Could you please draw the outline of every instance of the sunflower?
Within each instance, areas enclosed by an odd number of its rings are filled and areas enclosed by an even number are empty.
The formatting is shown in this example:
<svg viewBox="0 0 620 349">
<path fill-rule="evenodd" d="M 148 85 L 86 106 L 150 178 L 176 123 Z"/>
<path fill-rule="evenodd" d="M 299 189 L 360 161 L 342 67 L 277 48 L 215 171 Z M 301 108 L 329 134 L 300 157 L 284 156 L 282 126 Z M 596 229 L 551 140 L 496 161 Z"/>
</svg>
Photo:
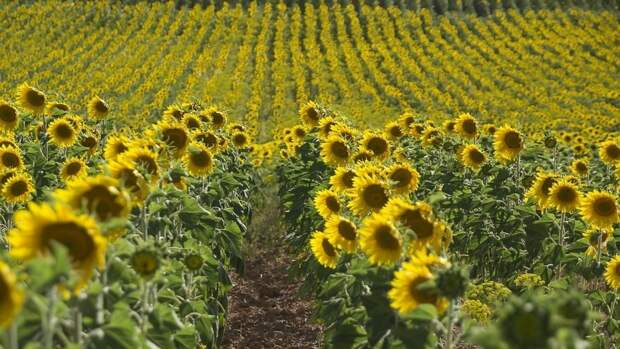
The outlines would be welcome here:
<svg viewBox="0 0 620 349">
<path fill-rule="evenodd" d="M 83 120 L 79 115 L 73 114 L 68 114 L 62 117 L 69 122 L 72 127 L 79 133 L 84 125 L 84 121 Z"/>
<path fill-rule="evenodd" d="M 78 138 L 78 134 L 76 130 L 72 125 L 69 120 L 63 117 L 55 120 L 47 127 L 47 132 L 50 137 L 51 142 L 59 147 L 64 148 L 72 146 L 76 142 Z"/>
<path fill-rule="evenodd" d="M 445 132 L 449 134 L 455 132 L 455 129 L 456 121 L 452 120 L 445 120 L 442 125 Z"/>
<path fill-rule="evenodd" d="M 87 175 L 87 166 L 85 162 L 81 159 L 77 157 L 71 157 L 66 160 L 63 164 L 60 171 L 60 176 L 63 181 L 68 182 L 78 178 L 83 177 Z"/>
<path fill-rule="evenodd" d="M 334 174 L 330 178 L 329 182 L 335 191 L 340 192 L 353 188 L 353 181 L 356 176 L 355 171 L 346 167 L 337 167 Z"/>
<path fill-rule="evenodd" d="M 20 260 L 28 260 L 50 252 L 54 241 L 66 247 L 74 267 L 80 273 L 80 280 L 77 286 L 77 291 L 86 285 L 92 275 L 94 267 L 102 267 L 104 263 L 106 247 L 106 241 L 99 231 L 96 221 L 87 215 L 79 215 L 75 213 L 68 207 L 58 204 L 54 205 L 30 203 L 26 209 L 15 212 L 15 227 L 9 233 L 7 239 L 9 243 L 11 256 Z"/>
<path fill-rule="evenodd" d="M 297 139 L 301 141 L 305 137 L 307 133 L 303 126 L 298 125 L 293 128 L 293 134 Z"/>
<path fill-rule="evenodd" d="M 598 191 L 594 191 L 587 194 L 581 202 L 580 208 L 580 212 L 584 220 L 590 224 L 601 229 L 611 228 L 611 226 L 619 221 L 618 207 L 616 203 L 616 197 L 609 193 Z"/>
<path fill-rule="evenodd" d="M 613 140 L 609 140 L 600 144 L 599 149 L 599 155 L 602 161 L 608 164 L 613 164 L 620 160 L 620 148 L 619 143 Z"/>
<path fill-rule="evenodd" d="M 7 133 L 1 134 L 0 132 L 0 147 L 4 146 L 13 147 L 13 148 L 18 149 L 19 148 L 15 140 L 15 135 L 12 133 Z"/>
<path fill-rule="evenodd" d="M 24 292 L 17 285 L 17 278 L 10 269 L 4 262 L 0 261 L 0 291 L 3 295 L 0 299 L 0 327 L 6 328 L 7 326 L 11 324 L 14 319 L 20 311 L 24 301 Z"/>
<path fill-rule="evenodd" d="M 397 163 L 392 165 L 386 169 L 386 175 L 389 180 L 391 184 L 390 186 L 392 190 L 396 193 L 400 194 L 404 194 L 409 193 L 416 190 L 418 186 L 419 180 L 419 175 L 418 171 L 413 168 L 410 164 L 406 163 Z"/>
<path fill-rule="evenodd" d="M 557 181 L 557 177 L 555 174 L 543 171 L 539 171 L 536 176 L 534 182 L 525 195 L 526 197 L 531 198 L 535 200 L 539 209 L 541 210 L 546 208 L 548 203 L 551 188 Z"/>
<path fill-rule="evenodd" d="M 425 128 L 424 124 L 420 123 L 415 123 L 411 125 L 410 130 L 410 134 L 416 138 L 421 138 L 424 134 Z"/>
<path fill-rule="evenodd" d="M 570 168 L 572 173 L 576 176 L 580 177 L 587 176 L 588 172 L 589 172 L 588 165 L 588 160 L 578 159 L 572 162 Z"/>
<path fill-rule="evenodd" d="M 234 133 L 231 137 L 231 139 L 233 143 L 236 147 L 241 148 L 246 147 L 249 142 L 248 135 L 243 132 L 236 132 L 238 133 Z"/>
<path fill-rule="evenodd" d="M 351 197 L 349 204 L 350 209 L 361 218 L 370 212 L 376 212 L 382 209 L 387 204 L 389 197 L 388 187 L 386 183 L 380 179 L 369 176 L 362 176 L 358 174 L 353 181 L 354 183 L 353 188 L 349 194 Z"/>
<path fill-rule="evenodd" d="M 473 144 L 468 144 L 464 146 L 460 152 L 460 156 L 459 158 L 463 165 L 469 168 L 474 171 L 478 171 L 482 165 L 486 162 L 487 157 L 480 149 L 477 145 Z"/>
<path fill-rule="evenodd" d="M 109 112 L 109 105 L 102 99 L 98 96 L 95 96 L 89 101 L 88 106 L 88 114 L 91 118 L 96 119 L 101 119 L 105 117 Z"/>
<path fill-rule="evenodd" d="M 157 129 L 159 130 L 161 137 L 167 146 L 169 147 L 179 156 L 184 152 L 187 147 L 189 143 L 189 133 L 185 127 L 185 125 L 180 122 L 172 121 L 162 121 L 157 125 Z"/>
<path fill-rule="evenodd" d="M 118 179 L 121 185 L 130 192 L 132 201 L 137 204 L 141 204 L 146 198 L 150 189 L 145 179 L 135 168 L 131 163 L 123 159 L 117 160 L 109 163 L 110 174 L 113 178 Z"/>
<path fill-rule="evenodd" d="M 496 133 L 497 129 L 495 125 L 491 124 L 486 124 L 488 125 L 484 125 L 484 128 L 485 132 L 489 135 L 494 135 Z"/>
<path fill-rule="evenodd" d="M 44 93 L 33 87 L 26 84 L 21 84 L 17 90 L 17 98 L 19 102 L 20 106 L 30 111 L 34 114 L 40 114 L 44 112 L 46 104 L 46 97 Z"/>
<path fill-rule="evenodd" d="M 335 246 L 347 252 L 355 252 L 357 245 L 357 228 L 353 222 L 339 215 L 333 215 L 325 222 L 325 233 L 328 237 L 330 242 Z"/>
<path fill-rule="evenodd" d="M 9 104 L 3 101 L 0 101 L 0 130 L 5 131 L 11 131 L 16 128 L 19 121 L 19 116 L 16 109 Z"/>
<path fill-rule="evenodd" d="M 398 122 L 394 121 L 390 122 L 385 125 L 385 135 L 388 139 L 395 140 L 401 138 L 404 134 L 403 130 L 401 126 Z"/>
<path fill-rule="evenodd" d="M 213 156 L 207 147 L 202 144 L 198 143 L 192 143 L 189 147 L 183 159 L 183 162 L 187 170 L 191 175 L 198 176 L 204 176 L 210 173 L 213 169 L 214 165 L 214 161 Z"/>
<path fill-rule="evenodd" d="M 360 241 L 360 246 L 363 252 L 368 256 L 369 260 L 372 264 L 392 264 L 396 262 L 400 259 L 402 251 L 402 238 L 400 233 L 389 219 L 389 217 L 375 213 L 363 221 L 362 226 L 359 231 Z"/>
<path fill-rule="evenodd" d="M 134 270 L 142 277 L 146 279 L 149 279 L 155 275 L 160 266 L 160 257 L 156 250 L 149 248 L 143 248 L 135 251 L 132 255 L 130 259 L 130 264 Z"/>
<path fill-rule="evenodd" d="M 315 102 L 311 101 L 303 106 L 300 110 L 300 117 L 302 121 L 305 126 L 311 128 L 319 125 L 320 120 L 322 116 L 318 106 Z"/>
<path fill-rule="evenodd" d="M 3 145 L 4 146 L 0 146 L 0 168 L 3 170 L 18 170 L 24 168 L 24 163 L 21 156 L 20 151 L 16 148 L 11 146 L 7 146 Z"/>
<path fill-rule="evenodd" d="M 204 145 L 209 149 L 215 152 L 218 146 L 218 139 L 216 135 L 212 132 L 194 132 L 191 136 L 192 140 L 196 142 L 200 143 Z"/>
<path fill-rule="evenodd" d="M 328 116 L 320 119 L 318 133 L 319 131 L 319 136 L 321 139 L 325 139 L 330 136 L 334 127 L 337 123 L 332 116 Z"/>
<path fill-rule="evenodd" d="M 410 130 L 411 126 L 416 122 L 416 116 L 411 113 L 407 112 L 406 112 L 399 117 L 398 122 L 402 127 L 405 130 Z"/>
<path fill-rule="evenodd" d="M 225 126 L 227 122 L 227 118 L 225 114 L 224 113 L 213 108 L 209 111 L 210 120 L 211 124 L 214 129 L 219 129 Z"/>
<path fill-rule="evenodd" d="M 608 230 L 604 230 L 592 228 L 586 230 L 583 234 L 583 239 L 588 243 L 588 247 L 585 253 L 588 256 L 593 257 L 597 256 L 599 252 L 606 251 L 608 241 L 612 238 L 612 234 Z"/>
<path fill-rule="evenodd" d="M 179 121 L 181 121 L 185 113 L 185 112 L 182 107 L 181 107 L 177 105 L 169 105 L 163 113 L 164 118 L 168 118 L 173 119 Z"/>
<path fill-rule="evenodd" d="M 390 146 L 388 140 L 381 135 L 367 131 L 366 131 L 363 136 L 361 140 L 361 147 L 367 151 L 371 153 L 374 158 L 385 159 L 389 156 L 390 152 Z"/>
<path fill-rule="evenodd" d="M 434 218 L 431 207 L 427 204 L 423 202 L 418 202 L 413 204 L 402 198 L 393 198 L 381 212 L 384 216 L 412 231 L 415 235 L 412 245 L 413 250 L 427 246 L 431 246 L 437 253 L 440 252 L 444 236 L 446 235 L 446 228 L 444 224 Z"/>
<path fill-rule="evenodd" d="M 512 161 L 517 158 L 524 147 L 524 143 L 522 135 L 515 129 L 508 126 L 502 126 L 494 133 L 494 148 L 496 157 L 499 161 L 504 163 Z"/>
<path fill-rule="evenodd" d="M 187 129 L 191 131 L 200 129 L 202 126 L 202 122 L 200 118 L 196 115 L 192 113 L 188 113 L 184 115 L 182 119 L 182 123 L 186 126 Z"/>
<path fill-rule="evenodd" d="M 88 149 L 88 153 L 92 155 L 93 154 L 95 153 L 97 149 L 99 144 L 98 137 L 94 132 L 90 131 L 83 133 L 81 138 L 79 142 L 80 142 L 80 145 Z"/>
<path fill-rule="evenodd" d="M 183 172 L 177 171 L 171 171 L 168 176 L 168 177 L 165 182 L 171 184 L 178 189 L 182 191 L 187 191 L 187 184 L 185 180 L 185 175 Z"/>
<path fill-rule="evenodd" d="M 130 141 L 128 137 L 122 134 L 113 134 L 108 136 L 104 149 L 104 158 L 108 161 L 112 161 L 116 159 L 120 155 L 129 150 L 129 145 Z"/>
<path fill-rule="evenodd" d="M 61 113 L 70 111 L 70 108 L 67 104 L 59 102 L 49 102 L 46 107 L 48 114 L 54 114 L 55 112 L 59 112 Z"/>
<path fill-rule="evenodd" d="M 414 310 L 422 304 L 430 304 L 434 305 L 439 313 L 443 313 L 449 304 L 448 300 L 440 296 L 438 291 L 435 287 L 428 285 L 434 278 L 433 274 L 428 268 L 418 266 L 410 262 L 403 264 L 402 268 L 394 274 L 394 278 L 391 283 L 391 287 L 388 293 L 391 307 L 396 310 L 401 314 L 404 315 Z"/>
<path fill-rule="evenodd" d="M 455 121 L 455 131 L 462 137 L 468 139 L 472 139 L 476 138 L 478 131 L 477 121 L 468 113 L 462 113 Z"/>
<path fill-rule="evenodd" d="M 412 252 L 409 263 L 414 265 L 418 267 L 424 267 L 433 270 L 440 268 L 447 268 L 451 265 L 446 259 L 435 254 L 429 254 L 426 249 L 420 249 Z"/>
<path fill-rule="evenodd" d="M 615 257 L 608 262 L 604 276 L 606 281 L 610 288 L 616 289 L 620 289 L 620 255 L 616 255 Z"/>
<path fill-rule="evenodd" d="M 428 127 L 424 129 L 422 137 L 422 141 L 423 145 L 430 146 L 438 146 L 441 144 L 442 140 L 442 136 L 441 131 L 437 128 L 432 127 Z"/>
<path fill-rule="evenodd" d="M 158 162 L 158 155 L 151 150 L 145 147 L 131 147 L 131 149 L 122 154 L 119 158 L 128 162 L 142 174 L 144 178 L 148 178 L 154 184 L 160 177 L 160 166 Z"/>
<path fill-rule="evenodd" d="M 325 267 L 332 269 L 336 267 L 338 260 L 338 254 L 336 248 L 331 244 L 327 235 L 324 232 L 316 231 L 312 234 L 310 241 L 310 247 L 315 257 L 320 264 Z"/>
<path fill-rule="evenodd" d="M 342 207 L 338 199 L 337 193 L 329 189 L 325 189 L 316 193 L 314 200 L 314 204 L 315 208 L 323 218 L 327 219 L 331 217 L 332 215 L 336 215 L 340 213 Z"/>
<path fill-rule="evenodd" d="M 331 165 L 343 165 L 349 162 L 351 156 L 351 152 L 347 143 L 344 139 L 336 136 L 329 136 L 325 141 L 321 143 L 321 155 L 324 162 Z"/>
<path fill-rule="evenodd" d="M 7 202 L 12 203 L 23 203 L 29 201 L 32 194 L 34 193 L 35 189 L 33 185 L 31 177 L 28 175 L 23 173 L 19 173 L 10 177 L 2 186 L 2 196 Z"/>
<path fill-rule="evenodd" d="M 568 179 L 562 179 L 558 181 L 550 188 L 548 201 L 550 206 L 561 212 L 571 212 L 576 210 L 580 202 L 582 194 L 578 190 L 577 186 L 569 181 Z"/>
</svg>

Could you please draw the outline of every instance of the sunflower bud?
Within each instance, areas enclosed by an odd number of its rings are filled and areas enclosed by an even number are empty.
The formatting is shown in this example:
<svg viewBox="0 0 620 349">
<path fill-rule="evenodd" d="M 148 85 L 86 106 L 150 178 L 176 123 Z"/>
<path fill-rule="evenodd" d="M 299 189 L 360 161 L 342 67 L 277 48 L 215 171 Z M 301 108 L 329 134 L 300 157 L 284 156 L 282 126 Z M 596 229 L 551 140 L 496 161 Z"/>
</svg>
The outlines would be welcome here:
<svg viewBox="0 0 620 349">
<path fill-rule="evenodd" d="M 139 249 L 131 256 L 130 263 L 133 269 L 140 275 L 144 278 L 151 278 L 155 274 L 158 269 L 160 265 L 159 256 L 155 250 L 146 248 L 144 249 Z"/>
<path fill-rule="evenodd" d="M 455 299 L 463 295 L 467 288 L 469 281 L 469 273 L 463 266 L 453 266 L 447 269 L 439 270 L 437 278 L 437 287 L 441 295 L 450 299 Z"/>
<path fill-rule="evenodd" d="M 186 256 L 183 261 L 186 267 L 191 271 L 195 271 L 201 268 L 203 264 L 203 259 L 199 254 L 195 253 L 191 253 Z"/>
<path fill-rule="evenodd" d="M 546 135 L 544 139 L 544 143 L 545 147 L 549 149 L 553 149 L 557 144 L 557 140 L 554 136 L 550 135 Z"/>
</svg>

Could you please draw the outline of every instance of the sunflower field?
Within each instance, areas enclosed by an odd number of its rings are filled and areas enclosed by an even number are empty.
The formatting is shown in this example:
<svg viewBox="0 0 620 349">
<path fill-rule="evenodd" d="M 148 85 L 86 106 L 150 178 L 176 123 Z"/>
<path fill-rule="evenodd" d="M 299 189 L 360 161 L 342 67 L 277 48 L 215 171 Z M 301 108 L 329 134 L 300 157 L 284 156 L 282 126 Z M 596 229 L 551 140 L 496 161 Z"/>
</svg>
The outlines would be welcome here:
<svg viewBox="0 0 620 349">
<path fill-rule="evenodd" d="M 258 235 L 273 227 L 255 225 L 266 206 L 278 206 L 279 246 L 291 259 L 286 268 L 292 279 L 302 280 L 299 293 L 313 303 L 313 321 L 321 326 L 320 343 L 323 348 L 555 348 L 620 348 L 620 1 L 614 0 L 431 0 L 91 1 L 0 1 L 0 172 L 0 344 L 2 348 L 221 348 L 228 333 L 229 300 L 237 275 L 244 275 Z"/>
</svg>

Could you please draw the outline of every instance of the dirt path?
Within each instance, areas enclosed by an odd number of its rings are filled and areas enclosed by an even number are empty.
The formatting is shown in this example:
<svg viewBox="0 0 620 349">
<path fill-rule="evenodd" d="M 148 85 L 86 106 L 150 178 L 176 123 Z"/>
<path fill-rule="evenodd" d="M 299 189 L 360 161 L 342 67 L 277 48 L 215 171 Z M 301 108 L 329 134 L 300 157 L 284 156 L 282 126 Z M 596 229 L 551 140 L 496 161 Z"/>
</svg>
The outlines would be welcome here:
<svg viewBox="0 0 620 349">
<path fill-rule="evenodd" d="M 297 291 L 300 283 L 289 279 L 286 271 L 290 260 L 286 255 L 274 248 L 260 251 L 246 263 L 246 274 L 242 277 L 233 274 L 234 286 L 230 293 L 229 315 L 227 325 L 227 334 L 224 339 L 224 348 L 234 349 L 257 348 L 284 348 L 288 349 L 297 348 L 319 348 L 320 327 L 311 321 L 311 302 L 300 298 Z"/>
</svg>

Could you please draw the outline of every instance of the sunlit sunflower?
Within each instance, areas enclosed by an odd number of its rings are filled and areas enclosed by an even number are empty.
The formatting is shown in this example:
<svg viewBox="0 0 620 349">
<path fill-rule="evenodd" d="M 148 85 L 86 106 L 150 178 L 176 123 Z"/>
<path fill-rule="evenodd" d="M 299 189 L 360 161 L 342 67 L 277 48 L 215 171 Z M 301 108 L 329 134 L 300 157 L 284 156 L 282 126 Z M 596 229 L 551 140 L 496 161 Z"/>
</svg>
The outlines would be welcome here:
<svg viewBox="0 0 620 349">
<path fill-rule="evenodd" d="M 577 159 L 572 162 L 570 167 L 571 171 L 575 176 L 582 177 L 587 176 L 589 171 L 588 165 L 588 161 L 583 159 Z"/>
<path fill-rule="evenodd" d="M 468 144 L 464 146 L 460 152 L 460 156 L 459 158 L 463 165 L 473 170 L 474 171 L 478 171 L 482 165 L 486 162 L 487 158 L 483 151 L 475 144 Z"/>
<path fill-rule="evenodd" d="M 603 252 L 607 250 L 607 243 L 611 240 L 612 236 L 609 230 L 604 230 L 593 228 L 591 228 L 586 230 L 583 234 L 583 239 L 588 243 L 588 247 L 585 253 L 587 256 L 594 257 Z"/>
<path fill-rule="evenodd" d="M 381 135 L 367 131 L 363 135 L 360 144 L 362 148 L 371 153 L 374 158 L 380 159 L 384 159 L 388 157 L 390 153 L 390 145 L 387 139 Z"/>
<path fill-rule="evenodd" d="M 20 151 L 15 147 L 3 145 L 4 146 L 0 146 L 0 168 L 4 170 L 16 170 L 24 168 L 24 163 L 22 159 Z"/>
<path fill-rule="evenodd" d="M 50 137 L 50 141 L 57 146 L 63 148 L 69 147 L 75 144 L 78 138 L 78 134 L 77 130 L 73 127 L 70 121 L 63 117 L 55 120 L 47 127 L 47 132 Z"/>
<path fill-rule="evenodd" d="M 353 128 L 342 123 L 336 123 L 331 129 L 331 136 L 335 137 L 339 137 L 345 140 L 351 141 L 351 140 L 355 139 L 359 132 L 357 129 Z"/>
<path fill-rule="evenodd" d="M 188 148 L 183 160 L 185 167 L 190 174 L 196 176 L 204 176 L 209 174 L 213 170 L 214 164 L 214 160 L 212 154 L 207 147 L 202 144 L 198 143 L 192 143 Z"/>
<path fill-rule="evenodd" d="M 422 139 L 422 141 L 423 145 L 428 146 L 437 146 L 441 145 L 442 140 L 442 136 L 441 132 L 438 128 L 432 127 L 426 127 L 423 132 Z"/>
<path fill-rule="evenodd" d="M 416 190 L 418 186 L 419 180 L 419 174 L 417 170 L 413 168 L 410 164 L 406 163 L 397 163 L 392 165 L 386 169 L 386 176 L 390 182 L 390 186 L 392 190 L 396 193 L 400 194 L 404 194 L 409 193 Z"/>
<path fill-rule="evenodd" d="M 218 110 L 214 108 L 209 109 L 210 122 L 211 124 L 214 129 L 218 129 L 222 128 L 226 125 L 227 121 L 227 117 L 223 112 Z"/>
<path fill-rule="evenodd" d="M 336 166 L 345 164 L 349 161 L 351 156 L 351 152 L 347 143 L 344 139 L 336 136 L 330 136 L 325 141 L 321 143 L 321 155 L 324 162 L 328 164 Z"/>
<path fill-rule="evenodd" d="M 470 114 L 464 113 L 459 116 L 455 121 L 455 131 L 462 137 L 466 139 L 473 139 L 477 137 L 478 131 L 478 127 L 477 122 Z"/>
<path fill-rule="evenodd" d="M 163 113 L 164 118 L 168 118 L 173 119 L 179 121 L 181 121 L 185 113 L 185 112 L 181 106 L 174 104 L 169 106 L 168 106 L 164 112 Z"/>
<path fill-rule="evenodd" d="M 59 113 L 62 114 L 62 113 L 70 111 L 70 108 L 67 104 L 59 102 L 51 102 L 46 105 L 47 113 L 54 115 L 55 113 Z"/>
<path fill-rule="evenodd" d="M 10 256 L 20 260 L 28 260 L 49 253 L 52 248 L 52 242 L 56 242 L 66 247 L 74 267 L 80 273 L 80 280 L 76 289 L 81 289 L 89 281 L 95 267 L 102 267 L 104 263 L 106 247 L 106 241 L 99 231 L 96 221 L 87 215 L 76 214 L 68 207 L 59 204 L 55 205 L 30 203 L 26 209 L 15 212 L 15 227 L 9 232 L 7 240 L 10 246 Z"/>
<path fill-rule="evenodd" d="M 160 178 L 161 172 L 157 153 L 145 147 L 132 147 L 127 151 L 118 157 L 132 164 L 132 166 L 140 172 L 144 178 L 149 179 L 153 184 Z"/>
<path fill-rule="evenodd" d="M 328 237 L 330 242 L 335 246 L 347 252 L 355 252 L 357 245 L 357 227 L 353 222 L 339 215 L 333 215 L 325 222 L 325 233 Z"/>
<path fill-rule="evenodd" d="M 496 158 L 501 162 L 510 162 L 517 158 L 524 147 L 524 143 L 522 135 L 515 129 L 508 126 L 502 126 L 494 133 L 494 149 Z"/>
<path fill-rule="evenodd" d="M 231 137 L 231 140 L 234 145 L 239 148 L 242 148 L 248 145 L 249 141 L 249 138 L 246 133 L 242 132 L 236 132 L 238 133 L 234 133 Z"/>
<path fill-rule="evenodd" d="M 200 118 L 195 114 L 191 113 L 188 113 L 183 116 L 182 121 L 182 122 L 186 127 L 189 131 L 197 130 L 201 129 L 202 125 L 202 122 Z"/>
<path fill-rule="evenodd" d="M 450 266 L 450 264 L 447 259 L 444 258 L 432 253 L 428 253 L 427 249 L 417 249 L 411 253 L 411 257 L 409 263 L 414 265 L 418 267 L 425 267 L 433 270 L 441 268 L 446 268 Z"/>
<path fill-rule="evenodd" d="M 46 104 L 46 97 L 44 93 L 35 88 L 24 83 L 20 85 L 17 89 L 17 99 L 21 107 L 25 108 L 34 114 L 40 114 L 44 112 Z"/>
<path fill-rule="evenodd" d="M 484 129 L 487 134 L 492 136 L 496 133 L 497 129 L 495 125 L 489 124 L 485 125 L 484 124 Z"/>
<path fill-rule="evenodd" d="M 391 140 L 396 140 L 402 137 L 404 134 L 403 130 L 401 126 L 398 122 L 394 121 L 390 122 L 385 125 L 385 130 L 384 132 L 387 138 Z"/>
<path fill-rule="evenodd" d="M 66 160 L 63 164 L 60 171 L 60 176 L 63 181 L 68 182 L 73 180 L 79 178 L 86 176 L 88 168 L 84 160 L 80 158 L 76 157 L 71 157 Z"/>
<path fill-rule="evenodd" d="M 355 171 L 346 167 L 337 167 L 333 176 L 330 178 L 329 182 L 333 189 L 339 192 L 345 191 L 345 190 L 353 188 L 353 180 L 356 175 Z"/>
<path fill-rule="evenodd" d="M 443 239 L 446 234 L 446 229 L 445 225 L 434 217 L 430 205 L 423 202 L 418 202 L 413 204 L 402 198 L 392 198 L 381 212 L 385 218 L 387 217 L 398 224 L 412 231 L 416 235 L 412 241 L 412 249 L 417 249 L 425 247 L 432 247 L 437 254 L 441 251 Z"/>
<path fill-rule="evenodd" d="M 610 193 L 598 191 L 594 191 L 587 194 L 583 200 L 581 200 L 580 212 L 584 220 L 590 224 L 601 229 L 606 229 L 611 228 L 611 226 L 619 221 L 619 214 L 615 196 Z"/>
<path fill-rule="evenodd" d="M 449 304 L 448 300 L 440 296 L 438 290 L 431 285 L 427 285 L 435 278 L 429 268 L 417 266 L 409 262 L 402 264 L 401 269 L 394 274 L 394 278 L 391 283 L 391 287 L 388 293 L 391 307 L 396 310 L 401 314 L 404 315 L 414 310 L 422 304 L 430 304 L 434 305 L 440 314 L 444 312 Z"/>
<path fill-rule="evenodd" d="M 608 164 L 613 164 L 620 160 L 620 146 L 617 141 L 612 140 L 608 140 L 600 144 L 599 149 L 599 155 L 602 161 Z"/>
<path fill-rule="evenodd" d="M 118 179 L 122 187 L 128 190 L 131 195 L 131 201 L 136 204 L 139 205 L 145 200 L 150 190 L 148 183 L 144 178 L 135 168 L 131 163 L 123 159 L 119 159 L 114 161 L 109 162 L 110 175 L 114 178 Z"/>
<path fill-rule="evenodd" d="M 616 255 L 615 257 L 608 262 L 604 276 L 606 281 L 610 288 L 616 289 L 620 289 L 620 255 Z"/>
<path fill-rule="evenodd" d="M 320 120 L 322 115 L 318 105 L 314 101 L 310 101 L 303 106 L 300 110 L 300 117 L 302 121 L 305 126 L 311 128 L 319 125 Z"/>
<path fill-rule="evenodd" d="M 295 136 L 300 142 L 306 136 L 307 132 L 304 128 L 304 127 L 300 125 L 293 127 L 293 131 L 292 135 Z"/>
<path fill-rule="evenodd" d="M 409 133 L 416 138 L 420 139 L 424 134 L 425 128 L 424 124 L 422 123 L 415 123 L 411 125 Z"/>
<path fill-rule="evenodd" d="M 360 246 L 362 250 L 368 257 L 369 261 L 373 264 L 392 264 L 396 262 L 400 259 L 402 251 L 402 238 L 399 232 L 389 219 L 388 217 L 378 214 L 374 214 L 363 221 L 362 226 L 359 230 L 360 242 Z"/>
<path fill-rule="evenodd" d="M 209 149 L 212 151 L 216 151 L 218 147 L 218 139 L 216 135 L 212 132 L 195 132 L 191 134 L 191 136 L 193 141 L 200 143 L 204 145 Z"/>
<path fill-rule="evenodd" d="M 575 184 L 571 183 L 568 179 L 562 179 L 558 181 L 550 188 L 548 202 L 550 206 L 561 212 L 572 212 L 576 210 L 579 205 L 582 195 Z"/>
<path fill-rule="evenodd" d="M 80 145 L 88 149 L 88 153 L 92 155 L 96 152 L 99 144 L 98 137 L 94 132 L 90 131 L 87 132 L 83 133 L 82 134 L 79 143 L 81 144 Z"/>
<path fill-rule="evenodd" d="M 333 215 L 339 214 L 342 208 L 340 203 L 338 197 L 337 193 L 329 189 L 325 189 L 316 193 L 314 200 L 314 205 L 317 211 L 323 218 L 327 219 Z"/>
<path fill-rule="evenodd" d="M 337 123 L 332 116 L 328 116 L 320 119 L 318 133 L 319 131 L 319 136 L 321 139 L 325 139 L 331 135 L 333 128 Z"/>
<path fill-rule="evenodd" d="M 17 173 L 9 178 L 2 186 L 2 196 L 7 202 L 12 203 L 23 203 L 29 201 L 32 194 L 34 193 L 35 189 L 32 182 L 32 178 L 28 175 L 24 173 Z"/>
<path fill-rule="evenodd" d="M 332 269 L 336 267 L 339 258 L 338 253 L 336 249 L 330 242 L 327 235 L 324 232 L 317 231 L 312 234 L 310 241 L 310 247 L 315 257 L 320 264 L 327 268 L 331 268 Z"/>
<path fill-rule="evenodd" d="M 95 96 L 89 101 L 88 106 L 88 114 L 90 118 L 97 119 L 101 119 L 105 117 L 109 112 L 109 105 L 102 99 L 98 96 Z"/>
<path fill-rule="evenodd" d="M 546 208 L 548 203 L 551 187 L 556 183 L 558 179 L 555 174 L 543 171 L 539 171 L 536 176 L 534 182 L 525 195 L 526 197 L 534 199 L 537 203 L 537 207 L 541 210 Z"/>
<path fill-rule="evenodd" d="M 17 286 L 17 278 L 7 265 L 4 262 L 0 261 L 0 292 L 2 292 L 2 297 L 0 297 L 0 327 L 5 328 L 11 324 L 20 311 L 24 301 L 24 291 Z"/>
<path fill-rule="evenodd" d="M 387 204 L 389 197 L 388 185 L 380 179 L 367 176 L 362 176 L 358 175 L 353 180 L 354 184 L 353 188 L 350 192 L 351 200 L 349 203 L 349 207 L 354 213 L 360 217 L 364 216 L 371 212 L 376 212 L 382 209 Z"/>
<path fill-rule="evenodd" d="M 413 113 L 406 112 L 399 117 L 398 122 L 402 127 L 405 132 L 407 132 L 416 121 L 416 117 Z"/>
<path fill-rule="evenodd" d="M 122 134 L 112 134 L 107 138 L 104 150 L 104 157 L 107 161 L 111 161 L 116 159 L 120 155 L 129 150 L 129 145 L 130 141 L 128 137 Z"/>
<path fill-rule="evenodd" d="M 9 104 L 3 101 L 0 101 L 0 130 L 5 131 L 11 131 L 16 128 L 19 121 L 19 116 L 16 109 Z"/>
<path fill-rule="evenodd" d="M 20 149 L 19 148 L 15 139 L 15 135 L 12 133 L 3 133 L 5 134 L 0 133 L 0 147 L 6 146 L 8 147 L 12 147 L 16 149 Z"/>
<path fill-rule="evenodd" d="M 442 127 L 443 125 L 443 130 L 448 134 L 455 132 L 456 121 L 452 120 L 447 120 L 443 122 Z"/>
<path fill-rule="evenodd" d="M 189 143 L 189 133 L 184 124 L 180 122 L 176 122 L 169 120 L 165 121 L 161 121 L 157 124 L 157 128 L 159 132 L 161 138 L 165 143 L 177 156 L 181 156 L 187 147 Z"/>
</svg>

